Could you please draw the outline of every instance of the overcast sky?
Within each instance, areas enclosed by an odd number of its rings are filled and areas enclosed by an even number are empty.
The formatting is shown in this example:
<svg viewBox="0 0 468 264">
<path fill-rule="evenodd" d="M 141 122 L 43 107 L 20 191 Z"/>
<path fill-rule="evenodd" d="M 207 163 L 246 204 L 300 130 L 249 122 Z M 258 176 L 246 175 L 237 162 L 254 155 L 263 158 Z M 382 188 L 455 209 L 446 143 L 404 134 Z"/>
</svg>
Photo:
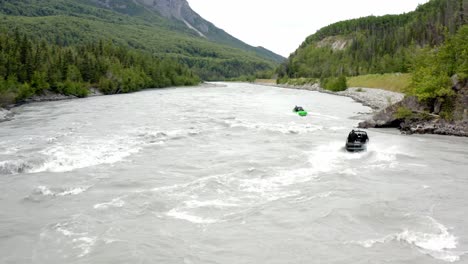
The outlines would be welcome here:
<svg viewBox="0 0 468 264">
<path fill-rule="evenodd" d="M 235 37 L 253 46 L 262 46 L 279 54 L 287 57 L 304 41 L 306 37 L 323 27 L 338 21 L 372 15 L 397 14 L 412 11 L 420 4 L 428 2 L 427 0 L 300 0 L 187 0 L 194 11 L 206 19 Z"/>
</svg>

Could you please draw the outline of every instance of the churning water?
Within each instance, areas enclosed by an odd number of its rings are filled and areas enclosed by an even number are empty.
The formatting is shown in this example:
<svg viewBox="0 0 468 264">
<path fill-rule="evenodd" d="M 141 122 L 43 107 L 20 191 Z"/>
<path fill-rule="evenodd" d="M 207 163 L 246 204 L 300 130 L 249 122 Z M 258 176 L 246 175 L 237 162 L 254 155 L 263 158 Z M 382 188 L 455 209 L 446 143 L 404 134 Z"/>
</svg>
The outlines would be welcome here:
<svg viewBox="0 0 468 264">
<path fill-rule="evenodd" d="M 200 87 L 152 90 L 132 94 L 97 97 L 79 100 L 31 104 L 16 108 L 14 121 L 0 123 L 0 263 L 344 263 L 468 263 L 468 138 L 431 136 L 402 136 L 395 130 L 369 130 L 370 144 L 367 153 L 346 153 L 343 148 L 348 131 L 359 122 L 359 116 L 371 110 L 347 98 L 313 92 L 240 84 L 227 84 L 222 87 Z M 309 116 L 301 117 L 291 112 L 294 105 L 300 105 L 309 110 Z"/>
</svg>

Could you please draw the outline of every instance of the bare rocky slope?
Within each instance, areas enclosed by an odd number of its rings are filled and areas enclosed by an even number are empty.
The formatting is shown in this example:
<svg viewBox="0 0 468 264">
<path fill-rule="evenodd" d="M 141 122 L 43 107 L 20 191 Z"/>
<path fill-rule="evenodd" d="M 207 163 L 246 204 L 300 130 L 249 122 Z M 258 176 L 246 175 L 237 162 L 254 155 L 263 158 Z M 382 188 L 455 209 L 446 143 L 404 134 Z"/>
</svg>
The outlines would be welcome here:
<svg viewBox="0 0 468 264">
<path fill-rule="evenodd" d="M 178 21 L 182 23 L 201 37 L 202 37 L 215 42 L 250 51 L 255 53 L 265 58 L 270 59 L 276 62 L 282 62 L 286 59 L 281 56 L 261 47 L 253 47 L 237 39 L 203 18 L 190 7 L 189 3 L 185 0 L 135 0 L 126 2 L 119 0 L 88 0 L 100 6 L 122 13 L 136 15 L 143 13 L 144 10 L 151 12 L 155 12 L 166 18 Z"/>
</svg>

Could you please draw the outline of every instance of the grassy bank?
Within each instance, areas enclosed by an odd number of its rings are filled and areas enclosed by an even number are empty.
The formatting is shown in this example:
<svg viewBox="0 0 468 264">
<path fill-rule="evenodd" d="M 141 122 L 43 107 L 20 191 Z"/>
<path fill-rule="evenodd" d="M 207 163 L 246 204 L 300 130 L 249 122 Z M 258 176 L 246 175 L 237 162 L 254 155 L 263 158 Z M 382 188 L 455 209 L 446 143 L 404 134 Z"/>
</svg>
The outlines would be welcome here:
<svg viewBox="0 0 468 264">
<path fill-rule="evenodd" d="M 257 79 L 256 78 L 255 83 L 264 84 L 274 84 L 278 83 L 276 81 L 276 79 Z"/>
<path fill-rule="evenodd" d="M 347 78 L 347 83 L 349 87 L 377 88 L 391 91 L 403 93 L 410 83 L 411 79 L 411 74 L 391 73 L 386 74 L 374 74 L 351 77 Z"/>
</svg>

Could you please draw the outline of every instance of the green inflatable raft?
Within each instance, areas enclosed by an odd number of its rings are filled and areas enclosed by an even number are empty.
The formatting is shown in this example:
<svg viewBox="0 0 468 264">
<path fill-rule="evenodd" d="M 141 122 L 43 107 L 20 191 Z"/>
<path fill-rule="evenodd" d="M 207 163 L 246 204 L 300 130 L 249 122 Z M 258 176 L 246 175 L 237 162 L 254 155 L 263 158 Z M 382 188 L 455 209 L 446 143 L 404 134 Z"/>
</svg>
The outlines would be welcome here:
<svg viewBox="0 0 468 264">
<path fill-rule="evenodd" d="M 303 107 L 299 106 L 296 105 L 293 109 L 293 112 L 297 113 L 298 115 L 303 117 L 306 116 L 307 116 L 308 112 L 307 114 L 307 110 L 306 112 Z"/>
</svg>

